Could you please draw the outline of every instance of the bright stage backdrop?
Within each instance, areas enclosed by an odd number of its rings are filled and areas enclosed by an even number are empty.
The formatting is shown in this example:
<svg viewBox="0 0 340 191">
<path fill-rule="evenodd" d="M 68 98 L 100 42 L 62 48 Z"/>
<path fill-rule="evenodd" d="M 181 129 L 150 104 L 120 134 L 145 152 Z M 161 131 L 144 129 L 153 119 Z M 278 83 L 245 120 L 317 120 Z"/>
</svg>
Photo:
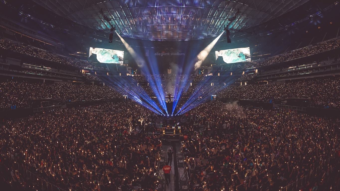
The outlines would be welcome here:
<svg viewBox="0 0 340 191">
<path fill-rule="evenodd" d="M 216 60 L 220 57 L 222 57 L 223 61 L 228 64 L 230 64 L 242 62 L 250 62 L 251 60 L 250 48 L 248 47 L 244 48 L 241 48 L 231 49 L 216 51 L 215 52 Z"/>
<path fill-rule="evenodd" d="M 91 55 L 96 55 L 97 59 L 98 62 L 106 64 L 123 64 L 124 56 L 124 51 L 109 49 L 98 48 L 90 47 L 89 53 L 89 57 L 93 56 Z"/>
</svg>

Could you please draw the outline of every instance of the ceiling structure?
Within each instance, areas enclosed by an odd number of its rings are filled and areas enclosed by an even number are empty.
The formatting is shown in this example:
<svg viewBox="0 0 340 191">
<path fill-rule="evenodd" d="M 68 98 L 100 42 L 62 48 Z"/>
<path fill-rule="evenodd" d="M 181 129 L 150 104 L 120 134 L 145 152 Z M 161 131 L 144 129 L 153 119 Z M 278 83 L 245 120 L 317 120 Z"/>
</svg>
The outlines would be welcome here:
<svg viewBox="0 0 340 191">
<path fill-rule="evenodd" d="M 33 0 L 38 4 L 59 15 L 69 19 L 77 23 L 97 30 L 109 32 L 113 25 L 117 32 L 124 37 L 151 40 L 191 40 L 208 38 L 217 36 L 224 30 L 225 26 L 229 26 L 230 30 L 236 31 L 253 27 L 275 18 L 296 8 L 310 0 L 207 0 Z"/>
</svg>

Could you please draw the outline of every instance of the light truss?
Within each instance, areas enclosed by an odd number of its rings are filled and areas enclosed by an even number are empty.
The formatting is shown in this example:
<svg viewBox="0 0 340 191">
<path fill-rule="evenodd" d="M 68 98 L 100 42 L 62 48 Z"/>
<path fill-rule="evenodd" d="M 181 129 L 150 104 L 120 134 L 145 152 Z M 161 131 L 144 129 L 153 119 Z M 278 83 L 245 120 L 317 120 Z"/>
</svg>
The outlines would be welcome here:
<svg viewBox="0 0 340 191">
<path fill-rule="evenodd" d="M 210 37 L 215 37 L 222 32 L 225 26 L 229 25 L 231 31 L 235 31 L 249 28 L 273 19 L 298 7 L 310 0 L 34 0 L 34 1 L 57 14 L 81 24 L 97 30 L 105 31 L 109 32 L 111 25 L 115 26 L 117 31 L 121 36 L 140 39 L 157 40 L 187 40 L 202 39 Z M 107 17 L 111 19 L 109 22 L 104 19 L 101 13 L 102 11 Z M 229 20 L 236 16 L 236 20 Z"/>
</svg>

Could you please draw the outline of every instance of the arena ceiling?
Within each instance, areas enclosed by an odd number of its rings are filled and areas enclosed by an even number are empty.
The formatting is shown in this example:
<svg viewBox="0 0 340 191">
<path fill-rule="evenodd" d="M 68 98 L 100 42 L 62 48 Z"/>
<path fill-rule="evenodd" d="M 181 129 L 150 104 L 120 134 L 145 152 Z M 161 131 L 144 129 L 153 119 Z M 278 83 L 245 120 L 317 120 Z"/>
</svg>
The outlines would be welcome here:
<svg viewBox="0 0 340 191">
<path fill-rule="evenodd" d="M 97 30 L 109 32 L 112 25 L 119 34 L 125 37 L 140 39 L 157 40 L 187 40 L 202 39 L 210 37 L 214 37 L 221 33 L 227 24 L 232 31 L 236 31 L 252 27 L 273 19 L 298 7 L 310 0 L 33 0 L 38 4 L 59 15 L 69 19 L 77 23 Z"/>
</svg>

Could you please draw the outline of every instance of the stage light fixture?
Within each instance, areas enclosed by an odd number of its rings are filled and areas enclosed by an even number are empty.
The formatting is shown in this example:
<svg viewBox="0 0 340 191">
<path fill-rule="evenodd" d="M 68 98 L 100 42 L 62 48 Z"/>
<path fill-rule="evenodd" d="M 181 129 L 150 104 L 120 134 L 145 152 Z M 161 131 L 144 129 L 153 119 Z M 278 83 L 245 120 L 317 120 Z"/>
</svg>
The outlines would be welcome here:
<svg viewBox="0 0 340 191">
<path fill-rule="evenodd" d="M 112 43 L 113 41 L 113 34 L 116 30 L 115 27 L 111 26 L 110 32 L 111 30 L 109 37 L 109 43 Z"/>
<path fill-rule="evenodd" d="M 230 34 L 230 29 L 229 31 L 228 27 L 228 26 L 224 28 L 226 29 L 224 29 L 226 33 L 227 41 L 227 43 L 231 43 Z"/>
</svg>

